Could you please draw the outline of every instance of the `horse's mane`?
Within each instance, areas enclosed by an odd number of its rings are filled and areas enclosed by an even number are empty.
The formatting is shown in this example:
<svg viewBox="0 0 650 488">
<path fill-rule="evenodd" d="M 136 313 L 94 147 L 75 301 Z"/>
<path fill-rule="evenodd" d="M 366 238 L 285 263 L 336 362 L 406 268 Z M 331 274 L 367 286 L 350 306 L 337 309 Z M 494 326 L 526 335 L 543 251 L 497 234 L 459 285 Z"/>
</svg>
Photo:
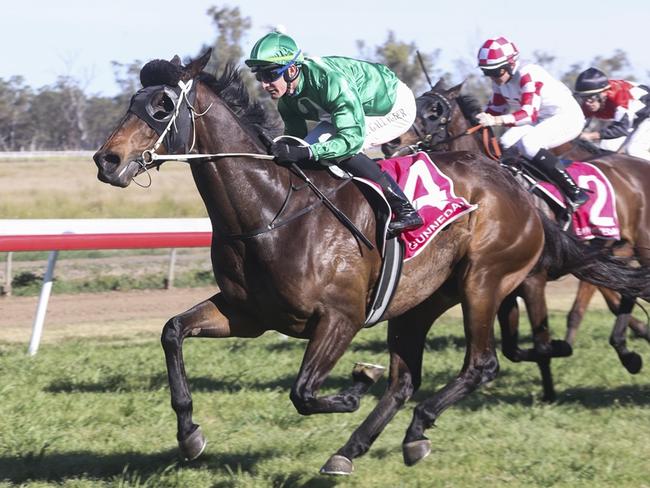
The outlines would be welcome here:
<svg viewBox="0 0 650 488">
<path fill-rule="evenodd" d="M 251 101 L 248 91 L 240 72 L 233 63 L 227 63 L 222 73 L 219 78 L 207 72 L 203 72 L 199 75 L 198 79 L 211 89 L 214 93 L 218 95 L 238 117 L 241 122 L 249 128 L 259 132 L 260 129 L 265 131 L 272 135 L 276 135 L 282 131 L 282 127 L 278 125 L 279 117 L 272 117 L 267 109 L 265 111 L 263 105 L 257 101 Z"/>
<path fill-rule="evenodd" d="M 282 131 L 282 125 L 280 119 L 266 111 L 259 102 L 251 100 L 247 89 L 239 71 L 233 63 L 227 63 L 219 78 L 212 74 L 205 72 L 199 74 L 198 79 L 207 86 L 227 104 L 246 128 L 251 129 L 255 133 L 262 131 L 266 132 L 271 136 L 279 135 Z M 169 61 L 157 59 L 149 62 L 142 67 L 140 77 L 143 87 L 165 84 L 166 85 L 176 86 L 183 75 L 183 68 Z"/>
</svg>

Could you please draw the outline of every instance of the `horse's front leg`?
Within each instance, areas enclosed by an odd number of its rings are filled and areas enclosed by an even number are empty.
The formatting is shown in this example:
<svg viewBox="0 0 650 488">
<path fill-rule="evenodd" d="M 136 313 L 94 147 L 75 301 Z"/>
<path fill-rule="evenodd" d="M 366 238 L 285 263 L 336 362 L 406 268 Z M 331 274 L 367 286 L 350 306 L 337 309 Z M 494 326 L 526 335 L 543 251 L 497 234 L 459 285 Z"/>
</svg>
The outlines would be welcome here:
<svg viewBox="0 0 650 488">
<path fill-rule="evenodd" d="M 227 305 L 220 294 L 216 295 L 167 321 L 163 329 L 161 340 L 165 355 L 172 406 L 177 416 L 177 437 L 180 449 L 184 457 L 189 460 L 197 458 L 205 447 L 206 441 L 198 425 L 192 422 L 192 400 L 184 366 L 182 347 L 183 341 L 187 336 L 198 337 L 256 337 L 265 332 L 251 320 Z"/>
<path fill-rule="evenodd" d="M 337 362 L 346 350 L 353 338 L 361 327 L 362 320 L 356 321 L 331 308 L 322 311 L 313 333 L 309 340 L 297 378 L 291 390 L 290 397 L 292 402 L 299 413 L 305 415 L 320 413 L 349 412 L 355 411 L 359 406 L 361 397 L 374 382 L 377 378 L 366 377 L 362 374 L 353 375 L 354 382 L 352 387 L 333 395 L 317 397 L 317 392 Z"/>
<path fill-rule="evenodd" d="M 522 297 L 526 305 L 533 335 L 534 349 L 526 351 L 525 355 L 537 363 L 542 377 L 543 391 L 543 400 L 550 402 L 555 401 L 556 397 L 551 369 L 551 357 L 567 357 L 572 355 L 572 347 L 564 340 L 551 340 L 548 318 L 548 311 L 545 293 L 547 279 L 542 273 L 528 277 L 521 285 Z"/>
</svg>

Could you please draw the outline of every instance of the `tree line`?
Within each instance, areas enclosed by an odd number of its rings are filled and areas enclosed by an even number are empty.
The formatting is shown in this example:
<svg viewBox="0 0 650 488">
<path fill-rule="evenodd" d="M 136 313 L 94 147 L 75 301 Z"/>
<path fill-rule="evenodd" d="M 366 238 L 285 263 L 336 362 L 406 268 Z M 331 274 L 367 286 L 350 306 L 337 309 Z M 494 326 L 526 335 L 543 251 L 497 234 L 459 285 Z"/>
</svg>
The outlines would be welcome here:
<svg viewBox="0 0 650 488">
<path fill-rule="evenodd" d="M 121 92 L 113 97 L 86 94 L 79 80 L 69 76 L 60 76 L 53 84 L 37 88 L 30 87 L 20 75 L 6 79 L 0 78 L 0 151 L 75 150 L 95 150 L 101 145 L 122 116 L 131 96 L 140 86 L 139 71 L 144 62 L 139 59 L 127 64 L 113 62 L 115 77 Z M 441 54 L 441 50 L 423 51 L 415 43 L 400 41 L 392 31 L 388 31 L 385 41 L 381 45 L 370 47 L 362 40 L 357 41 L 358 58 L 387 64 L 417 95 L 428 89 L 429 79 L 433 84 L 441 78 L 449 85 L 458 80 L 464 80 L 463 91 L 486 102 L 489 89 L 488 83 L 478 72 L 473 58 L 454 60 L 454 74 L 437 67 Z M 251 18 L 243 15 L 238 7 L 213 6 L 206 13 L 212 19 L 216 32 L 214 42 L 202 46 L 200 53 L 212 46 L 213 55 L 207 69 L 218 74 L 228 61 L 239 65 L 247 52 L 243 42 L 252 24 Z M 630 63 L 625 51 L 618 49 L 608 56 L 598 55 L 587 63 L 576 62 L 563 74 L 554 70 L 555 56 L 549 53 L 537 51 L 526 57 L 544 66 L 571 87 L 582 70 L 590 66 L 598 67 L 612 77 L 634 80 Z M 252 95 L 273 109 L 270 101 L 245 68 L 242 73 Z M 189 58 L 200 54 L 195 52 Z"/>
</svg>

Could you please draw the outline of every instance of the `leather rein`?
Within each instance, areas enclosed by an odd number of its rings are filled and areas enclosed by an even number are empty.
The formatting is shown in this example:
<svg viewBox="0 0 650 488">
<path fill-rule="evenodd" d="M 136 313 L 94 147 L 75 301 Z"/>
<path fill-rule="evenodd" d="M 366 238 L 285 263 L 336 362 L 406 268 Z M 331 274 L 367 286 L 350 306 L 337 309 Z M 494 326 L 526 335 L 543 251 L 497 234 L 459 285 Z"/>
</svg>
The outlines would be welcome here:
<svg viewBox="0 0 650 488">
<path fill-rule="evenodd" d="M 202 113 L 197 113 L 190 100 L 194 84 L 192 79 L 186 82 L 179 81 L 177 86 L 179 90 L 173 113 L 165 128 L 161 130 L 153 120 L 146 120 L 152 116 L 129 110 L 135 115 L 152 128 L 160 136 L 151 148 L 143 151 L 140 157 L 135 160 L 145 172 L 153 168 L 159 169 L 162 164 L 167 161 L 176 161 L 190 163 L 200 163 L 219 160 L 224 158 L 241 157 L 272 161 L 276 158 L 272 155 L 256 153 L 222 153 L 204 154 L 192 153 L 196 140 L 196 118 L 203 116 L 210 110 L 212 104 Z M 304 181 L 305 185 L 296 188 L 290 178 L 287 194 L 279 210 L 269 224 L 249 232 L 233 234 L 219 231 L 221 237 L 227 240 L 243 240 L 252 238 L 271 231 L 283 226 L 310 212 L 321 205 L 325 205 L 348 229 L 370 249 L 374 249 L 373 245 L 357 227 L 330 201 L 329 197 L 351 182 L 353 178 L 347 178 L 326 194 L 316 187 L 298 166 L 294 164 L 288 168 L 290 172 Z M 188 153 L 182 154 L 160 154 L 156 152 L 163 142 L 172 140 L 169 136 L 172 130 L 178 132 L 177 121 L 184 105 L 189 113 L 192 139 Z M 311 204 L 280 220 L 293 192 L 300 190 L 307 186 L 317 195 L 317 200 Z"/>
<path fill-rule="evenodd" d="M 448 126 L 451 119 L 451 114 L 452 110 L 451 101 L 441 94 L 437 92 L 429 92 L 421 96 L 421 98 L 433 98 L 442 104 L 443 112 L 438 118 L 439 122 L 436 128 L 436 133 L 443 133 L 447 136 L 433 144 L 434 134 L 428 134 L 425 129 L 418 127 L 417 121 L 412 127 L 415 133 L 420 140 L 413 146 L 409 146 L 409 150 L 433 150 L 440 145 L 449 143 L 459 138 L 472 135 L 480 130 L 484 153 L 489 157 L 497 162 L 501 161 L 502 152 L 496 137 L 491 128 L 478 125 L 470 127 L 460 134 L 450 135 Z M 396 154 L 401 152 L 399 149 Z"/>
</svg>

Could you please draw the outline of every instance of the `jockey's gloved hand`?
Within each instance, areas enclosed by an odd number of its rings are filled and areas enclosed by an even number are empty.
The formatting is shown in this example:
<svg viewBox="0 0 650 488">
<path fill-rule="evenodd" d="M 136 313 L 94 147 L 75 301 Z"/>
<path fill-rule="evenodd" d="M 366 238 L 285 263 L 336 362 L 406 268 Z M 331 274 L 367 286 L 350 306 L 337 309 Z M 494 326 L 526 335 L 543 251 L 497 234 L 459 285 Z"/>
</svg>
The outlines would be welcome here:
<svg viewBox="0 0 650 488">
<path fill-rule="evenodd" d="M 307 146 L 296 146 L 281 142 L 275 142 L 270 149 L 270 154 L 274 156 L 277 163 L 290 165 L 290 164 L 311 159 L 311 149 Z"/>
<path fill-rule="evenodd" d="M 483 112 L 476 115 L 476 118 L 481 126 L 486 127 L 498 126 L 503 125 L 503 119 L 499 116 L 494 116 L 488 113 Z"/>
</svg>

